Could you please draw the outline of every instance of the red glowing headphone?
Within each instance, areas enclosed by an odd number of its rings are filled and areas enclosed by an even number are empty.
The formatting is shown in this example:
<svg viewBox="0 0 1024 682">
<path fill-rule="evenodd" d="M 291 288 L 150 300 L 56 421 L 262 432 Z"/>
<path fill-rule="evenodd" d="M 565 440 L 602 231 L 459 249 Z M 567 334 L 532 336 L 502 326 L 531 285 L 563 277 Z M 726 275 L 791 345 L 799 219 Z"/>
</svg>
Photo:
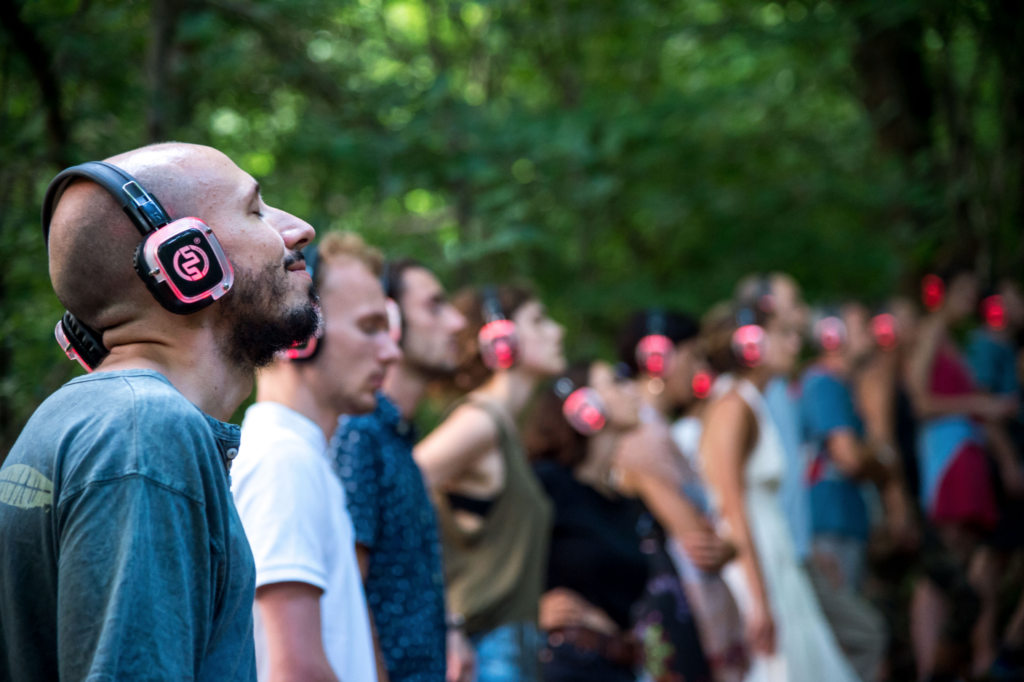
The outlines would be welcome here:
<svg viewBox="0 0 1024 682">
<path fill-rule="evenodd" d="M 981 301 L 980 306 L 981 316 L 987 326 L 996 331 L 1000 331 L 1006 328 L 1005 309 L 1003 298 L 1000 294 L 993 294 L 986 297 Z"/>
<path fill-rule="evenodd" d="M 829 352 L 837 351 L 845 344 L 847 337 L 847 328 L 845 323 L 838 315 L 832 314 L 825 314 L 814 324 L 813 331 L 813 336 L 815 340 L 822 349 Z"/>
<path fill-rule="evenodd" d="M 751 368 L 761 365 L 766 357 L 767 345 L 767 335 L 765 329 L 757 323 L 758 312 L 769 313 L 774 309 L 774 300 L 771 293 L 771 284 L 766 276 L 758 276 L 757 287 L 751 303 L 741 305 L 736 312 L 736 329 L 733 334 L 731 344 L 733 352 L 737 359 L 743 366 Z"/>
<path fill-rule="evenodd" d="M 555 382 L 554 392 L 563 402 L 563 414 L 570 425 L 580 434 L 587 437 L 592 436 L 601 431 L 607 423 L 607 411 L 604 403 L 597 391 L 587 386 L 577 388 L 572 380 L 567 377 L 562 377 Z"/>
<path fill-rule="evenodd" d="M 700 370 L 694 375 L 691 386 L 694 397 L 699 400 L 703 400 L 709 396 L 714 383 L 714 376 L 712 372 L 708 370 Z"/>
<path fill-rule="evenodd" d="M 888 350 L 894 348 L 899 341 L 900 335 L 900 331 L 897 318 L 891 313 L 887 312 L 883 312 L 876 315 L 871 319 L 870 328 L 877 345 L 882 348 Z"/>
<path fill-rule="evenodd" d="M 646 334 L 638 343 L 636 349 L 636 359 L 639 370 L 653 378 L 663 378 L 668 370 L 668 359 L 674 347 L 673 341 L 665 334 L 666 323 L 664 313 L 660 311 L 652 311 L 647 315 L 646 324 Z"/>
<path fill-rule="evenodd" d="M 483 291 L 482 313 L 485 323 L 478 335 L 478 343 L 482 360 L 487 367 L 493 370 L 506 370 L 511 368 L 519 359 L 519 343 L 515 323 L 505 317 L 496 289 L 492 287 L 486 287 Z"/>
<path fill-rule="evenodd" d="M 939 275 L 929 274 L 923 277 L 921 285 L 921 297 L 923 305 L 929 312 L 933 312 L 943 305 L 945 294 L 945 283 Z"/>
<path fill-rule="evenodd" d="M 44 240 L 46 244 L 55 207 L 67 187 L 77 177 L 93 181 L 115 198 L 142 237 L 134 256 L 134 266 L 138 275 L 161 306 L 173 313 L 183 315 L 194 313 L 210 305 L 229 291 L 233 283 L 233 268 L 211 228 L 198 218 L 188 217 L 172 220 L 155 196 L 148 193 L 137 180 L 121 168 L 105 162 L 89 162 L 63 170 L 51 181 L 43 201 L 42 222 Z M 55 336 L 68 358 L 77 361 L 90 373 L 110 352 L 102 345 L 102 335 L 65 312 L 55 331 Z"/>
</svg>

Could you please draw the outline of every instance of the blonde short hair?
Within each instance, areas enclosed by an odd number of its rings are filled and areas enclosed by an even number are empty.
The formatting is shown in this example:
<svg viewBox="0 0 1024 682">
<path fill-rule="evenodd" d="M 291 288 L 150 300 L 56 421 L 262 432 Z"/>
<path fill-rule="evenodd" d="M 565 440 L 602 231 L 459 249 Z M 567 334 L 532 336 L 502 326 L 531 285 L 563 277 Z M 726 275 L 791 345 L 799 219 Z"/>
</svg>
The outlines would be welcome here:
<svg viewBox="0 0 1024 682">
<path fill-rule="evenodd" d="M 318 244 L 318 256 L 321 260 L 321 277 L 323 272 L 322 266 L 336 264 L 347 261 L 356 261 L 366 266 L 376 277 L 380 277 L 383 270 L 384 257 L 381 251 L 375 247 L 367 244 L 361 236 L 353 232 L 343 231 L 334 231 L 326 234 Z"/>
</svg>

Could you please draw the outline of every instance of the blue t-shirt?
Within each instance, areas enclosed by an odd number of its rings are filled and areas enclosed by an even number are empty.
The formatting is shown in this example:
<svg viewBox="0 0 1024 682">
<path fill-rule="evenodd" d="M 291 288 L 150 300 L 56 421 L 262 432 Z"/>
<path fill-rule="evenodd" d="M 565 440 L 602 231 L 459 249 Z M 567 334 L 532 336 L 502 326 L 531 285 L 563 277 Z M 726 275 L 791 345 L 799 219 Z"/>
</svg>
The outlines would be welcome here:
<svg viewBox="0 0 1024 682">
<path fill-rule="evenodd" d="M 972 331 L 966 353 L 968 362 L 979 388 L 997 394 L 1017 395 L 1019 391 L 1016 366 L 1016 353 L 1013 345 L 994 336 L 985 329 Z"/>
<path fill-rule="evenodd" d="M 782 442 L 785 459 L 785 467 L 780 488 L 780 503 L 789 525 L 798 557 L 802 560 L 809 558 L 812 533 L 810 497 L 806 479 L 807 459 L 802 441 L 802 429 L 798 391 L 794 391 L 786 379 L 777 376 L 768 383 L 764 394 L 769 413 L 776 425 Z"/>
<path fill-rule="evenodd" d="M 859 437 L 863 436 L 863 424 L 855 411 L 851 394 L 847 386 L 841 379 L 819 367 L 812 367 L 803 375 L 801 395 L 801 412 L 806 438 L 812 445 L 814 457 L 808 472 L 812 518 L 813 535 L 827 534 L 867 541 L 869 533 L 869 518 L 859 482 L 843 474 L 832 462 L 827 450 L 827 439 L 840 430 L 851 430 Z"/>
<path fill-rule="evenodd" d="M 392 682 L 443 682 L 446 666 L 445 652 L 446 640 L 443 569 L 436 517 L 420 471 L 411 454 L 415 438 L 412 426 L 402 418 L 397 408 L 382 394 L 378 394 L 378 407 L 374 413 L 361 416 L 343 416 L 331 444 L 340 477 L 345 487 L 348 511 L 352 519 L 357 542 L 370 551 L 369 571 L 365 585 L 367 601 L 373 613 L 379 642 Z"/>
<path fill-rule="evenodd" d="M 253 558 L 229 491 L 228 464 L 238 449 L 239 429 L 203 414 L 158 373 L 146 369 L 91 374 L 71 381 L 52 395 L 35 411 L 0 470 L 0 679 L 13 682 L 48 680 L 138 680 L 255 681 L 252 611 L 255 585 Z"/>
</svg>

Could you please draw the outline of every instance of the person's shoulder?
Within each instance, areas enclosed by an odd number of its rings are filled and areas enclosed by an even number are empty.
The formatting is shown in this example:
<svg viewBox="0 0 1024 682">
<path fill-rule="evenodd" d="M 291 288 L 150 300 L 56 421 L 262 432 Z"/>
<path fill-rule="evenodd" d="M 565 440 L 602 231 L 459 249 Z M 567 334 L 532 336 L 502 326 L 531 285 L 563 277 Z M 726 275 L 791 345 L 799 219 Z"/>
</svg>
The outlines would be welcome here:
<svg viewBox="0 0 1024 682">
<path fill-rule="evenodd" d="M 314 424 L 295 414 L 296 423 L 291 423 L 279 415 L 273 419 L 268 419 L 267 405 L 258 403 L 248 409 L 242 424 L 239 452 L 233 464 L 232 476 L 236 483 L 254 475 L 261 478 L 316 479 L 322 478 L 329 467 L 321 447 L 312 441 L 320 435 Z"/>
<path fill-rule="evenodd" d="M 94 483 L 109 483 L 128 476 L 142 476 L 200 501 L 203 497 L 200 477 L 196 471 L 189 473 L 182 469 L 194 469 L 204 448 L 217 448 L 213 433 L 204 415 L 158 373 L 146 370 L 129 370 L 116 372 L 100 372 L 73 380 L 52 395 L 39 409 L 23 435 L 39 453 L 36 457 L 50 458 L 50 465 L 61 470 L 61 496 L 70 496 Z"/>
</svg>

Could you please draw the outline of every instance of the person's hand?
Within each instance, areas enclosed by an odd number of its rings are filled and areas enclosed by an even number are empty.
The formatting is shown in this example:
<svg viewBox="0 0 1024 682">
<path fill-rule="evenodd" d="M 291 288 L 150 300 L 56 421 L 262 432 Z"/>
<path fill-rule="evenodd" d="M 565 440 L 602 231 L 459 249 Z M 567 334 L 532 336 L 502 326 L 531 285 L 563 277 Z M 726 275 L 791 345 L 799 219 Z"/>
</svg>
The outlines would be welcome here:
<svg viewBox="0 0 1024 682">
<path fill-rule="evenodd" d="M 476 656 L 474 648 L 465 633 L 459 629 L 448 629 L 447 636 L 446 658 L 447 662 L 446 682 L 474 682 L 476 670 Z"/>
<path fill-rule="evenodd" d="M 754 652 L 769 657 L 775 653 L 776 645 L 776 635 L 774 622 L 767 604 L 762 604 L 755 608 L 746 622 L 746 630 L 748 642 Z"/>
<path fill-rule="evenodd" d="M 712 530 L 708 529 L 704 531 L 697 531 L 686 534 L 681 539 L 681 544 L 688 557 L 698 568 L 707 573 L 717 573 L 736 556 L 736 549 L 731 543 L 724 540 Z"/>
<path fill-rule="evenodd" d="M 549 631 L 571 627 L 582 627 L 607 634 L 613 634 L 618 631 L 618 627 L 604 611 L 592 605 L 576 592 L 565 588 L 555 588 L 542 595 L 539 608 L 539 624 L 542 630 Z"/>
</svg>

